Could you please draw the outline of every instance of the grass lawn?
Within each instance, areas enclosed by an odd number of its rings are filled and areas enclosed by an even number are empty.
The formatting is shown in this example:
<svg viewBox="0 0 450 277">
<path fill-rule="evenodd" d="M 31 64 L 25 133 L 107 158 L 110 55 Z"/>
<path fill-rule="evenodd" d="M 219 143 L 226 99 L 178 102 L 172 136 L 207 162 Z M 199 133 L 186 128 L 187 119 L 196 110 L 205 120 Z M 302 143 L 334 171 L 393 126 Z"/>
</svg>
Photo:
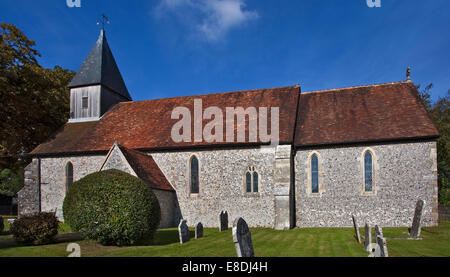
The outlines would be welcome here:
<svg viewBox="0 0 450 277">
<path fill-rule="evenodd" d="M 0 257 L 50 257 L 67 256 L 66 248 L 69 242 L 77 242 L 81 247 L 81 254 L 84 258 L 88 256 L 141 257 L 236 257 L 235 249 L 233 244 L 231 230 L 220 232 L 216 229 L 205 229 L 203 238 L 198 240 L 192 239 L 187 244 L 179 245 L 177 229 L 164 229 L 157 232 L 154 244 L 149 246 L 139 246 L 123 247 L 103 246 L 93 241 L 87 240 L 81 240 L 76 236 L 71 235 L 67 226 L 62 223 L 59 233 L 66 233 L 55 244 L 40 246 L 18 246 L 11 239 L 10 235 L 0 236 Z M 307 228 L 284 231 L 278 231 L 271 229 L 257 228 L 259 229 L 251 229 L 253 242 L 256 256 L 263 257 L 367 257 L 362 244 L 356 243 L 353 228 Z M 440 227 L 424 227 L 422 233 L 423 240 L 419 241 L 388 239 L 387 243 L 390 256 L 441 256 L 450 257 L 450 221 L 440 223 Z M 406 237 L 407 228 L 384 228 L 384 237 Z M 191 239 L 194 235 L 191 230 Z M 364 233 L 363 228 L 359 232 Z"/>
</svg>

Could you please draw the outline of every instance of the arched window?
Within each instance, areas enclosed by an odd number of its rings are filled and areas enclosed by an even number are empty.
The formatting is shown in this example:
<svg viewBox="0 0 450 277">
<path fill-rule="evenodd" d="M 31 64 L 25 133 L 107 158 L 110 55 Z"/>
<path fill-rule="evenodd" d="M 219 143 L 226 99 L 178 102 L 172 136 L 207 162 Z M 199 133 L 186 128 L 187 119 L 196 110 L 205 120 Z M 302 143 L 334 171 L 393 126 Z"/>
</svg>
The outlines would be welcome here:
<svg viewBox="0 0 450 277">
<path fill-rule="evenodd" d="M 311 158 L 311 189 L 312 193 L 318 193 L 319 191 L 319 175 L 318 160 L 318 156 L 315 154 L 313 154 Z"/>
<path fill-rule="evenodd" d="M 258 174 L 257 172 L 253 172 L 253 192 L 258 192 Z"/>
<path fill-rule="evenodd" d="M 249 193 L 257 193 L 259 190 L 259 177 L 257 172 L 256 172 L 254 167 L 249 167 L 246 173 L 246 192 Z"/>
<path fill-rule="evenodd" d="M 251 192 L 252 190 L 252 174 L 248 171 L 247 170 L 246 177 L 246 192 Z"/>
<path fill-rule="evenodd" d="M 373 183 L 373 160 L 372 153 L 369 151 L 367 151 L 364 155 L 364 178 L 365 190 L 366 192 L 370 192 L 372 191 Z"/>
<path fill-rule="evenodd" d="M 199 162 L 196 156 L 192 156 L 191 160 L 190 161 L 190 192 L 194 194 L 198 194 L 199 192 Z"/>
<path fill-rule="evenodd" d="M 68 189 L 72 186 L 73 182 L 73 166 L 71 162 L 68 162 L 66 166 L 66 188 Z"/>
</svg>

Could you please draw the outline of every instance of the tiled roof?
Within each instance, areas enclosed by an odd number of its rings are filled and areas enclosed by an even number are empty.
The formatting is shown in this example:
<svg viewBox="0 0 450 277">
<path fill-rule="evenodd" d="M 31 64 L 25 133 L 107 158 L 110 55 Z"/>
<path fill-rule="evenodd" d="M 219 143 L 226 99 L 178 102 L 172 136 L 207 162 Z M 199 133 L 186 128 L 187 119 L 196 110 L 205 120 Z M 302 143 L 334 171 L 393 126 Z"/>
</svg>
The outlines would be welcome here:
<svg viewBox="0 0 450 277">
<path fill-rule="evenodd" d="M 47 141 L 37 146 L 30 154 L 35 155 L 42 154 L 71 153 L 79 152 L 75 149 L 79 149 L 83 144 L 82 138 L 85 137 L 86 133 L 93 128 L 98 123 L 94 121 L 94 122 L 71 123 L 67 123 L 58 130 L 57 132 L 47 139 Z"/>
<path fill-rule="evenodd" d="M 40 145 L 30 153 L 34 155 L 55 154 L 100 151 L 108 151 L 111 145 L 116 141 L 128 148 L 133 149 L 147 150 L 168 149 L 184 147 L 199 147 L 225 145 L 235 145 L 231 142 L 214 142 L 210 143 L 202 142 L 194 142 L 194 130 L 192 126 L 192 142 L 175 143 L 171 136 L 172 126 L 180 120 L 171 119 L 172 111 L 177 107 L 187 107 L 191 112 L 193 123 L 194 119 L 194 99 L 202 99 L 203 111 L 208 107 L 217 107 L 221 109 L 225 120 L 226 107 L 241 107 L 245 109 L 249 107 L 268 107 L 269 111 L 271 107 L 279 107 L 280 119 L 280 143 L 293 143 L 295 119 L 299 93 L 299 87 L 287 87 L 242 91 L 162 99 L 145 101 L 123 102 L 117 104 L 96 123 L 67 123 L 53 139 Z M 77 124 L 75 129 L 81 132 L 75 135 L 73 124 Z M 224 141 L 226 132 L 226 124 L 223 125 Z M 270 134 L 270 112 L 269 112 L 268 127 Z M 245 144 L 249 145 L 253 144 L 247 138 Z M 210 120 L 203 120 L 203 126 L 207 124 Z M 72 138 L 69 142 L 59 138 Z M 245 125 L 247 137 L 248 135 L 248 124 Z M 237 120 L 235 120 L 235 134 L 237 127 Z M 72 135 L 64 133 L 69 131 Z"/>
<path fill-rule="evenodd" d="M 417 90 L 412 82 L 399 82 L 384 84 L 302 93 L 300 99 L 297 122 L 295 142 L 295 146 L 322 145 L 376 141 L 384 141 L 415 138 L 429 138 L 439 136 L 438 132 L 428 115 L 419 97 Z"/>
<path fill-rule="evenodd" d="M 112 144 L 116 141 L 130 149 L 147 150 L 169 150 L 181 148 L 201 147 L 232 146 L 236 143 L 218 142 L 194 142 L 192 133 L 192 142 L 175 143 L 171 137 L 172 126 L 180 120 L 171 120 L 171 113 L 177 107 L 187 107 L 194 117 L 193 107 L 194 99 L 202 99 L 204 108 L 215 106 L 223 110 L 225 120 L 225 107 L 280 107 L 280 144 L 294 144 L 298 147 L 350 143 L 401 140 L 405 139 L 436 138 L 439 134 L 427 113 L 412 82 L 399 82 L 377 85 L 355 87 L 303 93 L 299 97 L 299 87 L 286 87 L 182 97 L 132 102 L 123 102 L 116 105 L 97 122 L 77 123 L 68 123 L 53 137 L 32 151 L 31 155 L 59 155 L 103 151 L 107 152 Z M 247 143 L 239 143 L 239 145 L 254 145 L 246 138 Z M 203 126 L 210 121 L 204 119 Z M 227 130 L 224 123 L 224 137 Z M 249 124 L 245 125 L 247 135 Z M 270 117 L 268 121 L 270 133 Z"/>
<path fill-rule="evenodd" d="M 101 84 L 104 85 L 126 99 L 131 100 L 130 96 L 124 81 L 108 44 L 104 30 L 101 30 L 100 36 L 90 53 L 73 79 L 68 86 L 70 88 L 78 87 Z"/>
<path fill-rule="evenodd" d="M 135 172 L 139 178 L 148 184 L 151 188 L 156 189 L 170 191 L 175 191 L 174 189 L 167 180 L 165 176 L 156 163 L 151 155 L 148 155 L 139 151 L 129 149 L 119 144 L 120 151 L 121 150 L 128 162 Z"/>
</svg>

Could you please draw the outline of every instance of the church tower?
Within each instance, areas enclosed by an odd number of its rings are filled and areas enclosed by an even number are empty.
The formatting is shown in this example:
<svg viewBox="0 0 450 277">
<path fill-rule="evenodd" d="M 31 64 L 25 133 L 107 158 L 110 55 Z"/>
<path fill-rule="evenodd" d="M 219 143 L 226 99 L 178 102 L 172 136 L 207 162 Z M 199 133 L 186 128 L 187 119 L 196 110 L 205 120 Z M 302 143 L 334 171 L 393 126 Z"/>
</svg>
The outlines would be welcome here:
<svg viewBox="0 0 450 277">
<path fill-rule="evenodd" d="M 75 76 L 68 86 L 70 89 L 70 117 L 69 122 L 79 122 L 99 120 L 105 113 L 117 103 L 132 100 L 110 49 L 105 35 L 105 31 L 102 29 L 99 37 L 95 45 Z"/>
</svg>

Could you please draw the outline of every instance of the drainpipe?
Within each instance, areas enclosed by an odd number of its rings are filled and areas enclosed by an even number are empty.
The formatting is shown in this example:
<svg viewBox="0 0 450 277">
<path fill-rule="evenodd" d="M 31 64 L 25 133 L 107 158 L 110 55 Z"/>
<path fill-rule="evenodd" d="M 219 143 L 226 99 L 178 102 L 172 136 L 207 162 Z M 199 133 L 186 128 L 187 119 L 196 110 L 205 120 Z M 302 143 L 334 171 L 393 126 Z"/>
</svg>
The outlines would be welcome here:
<svg viewBox="0 0 450 277">
<path fill-rule="evenodd" d="M 42 159 L 38 158 L 38 164 L 37 168 L 38 172 L 37 171 L 38 179 L 37 177 L 38 187 L 38 204 L 39 210 L 37 211 L 41 212 L 42 208 L 41 207 L 41 160 Z"/>
</svg>

